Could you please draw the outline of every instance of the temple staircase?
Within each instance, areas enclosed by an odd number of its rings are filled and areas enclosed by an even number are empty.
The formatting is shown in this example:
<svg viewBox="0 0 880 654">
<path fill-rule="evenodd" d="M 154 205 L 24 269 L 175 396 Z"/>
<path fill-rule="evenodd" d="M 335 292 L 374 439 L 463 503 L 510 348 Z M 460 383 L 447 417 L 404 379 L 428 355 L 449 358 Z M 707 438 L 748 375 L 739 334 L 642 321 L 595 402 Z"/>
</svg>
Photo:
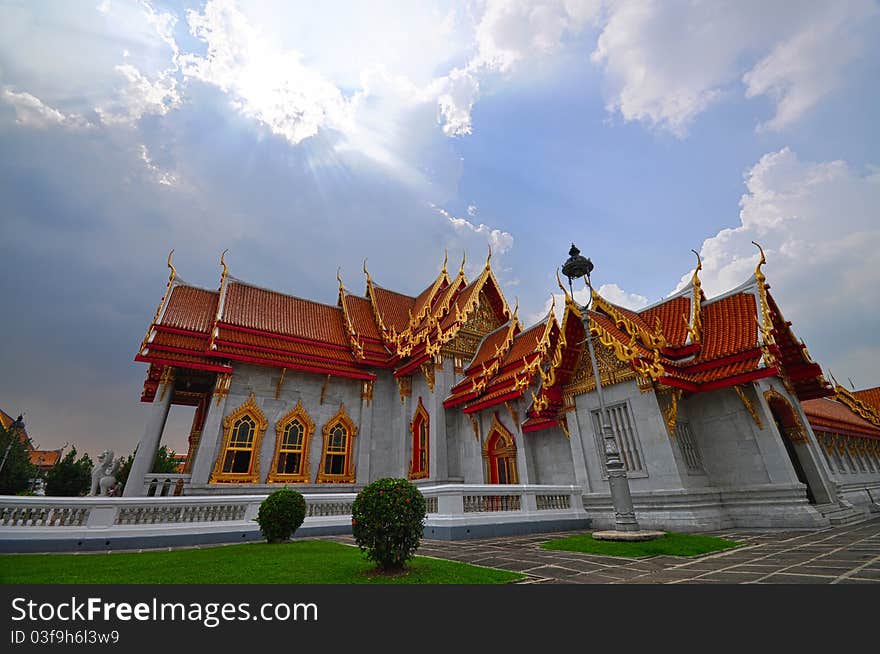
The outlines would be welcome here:
<svg viewBox="0 0 880 654">
<path fill-rule="evenodd" d="M 818 505 L 815 506 L 816 510 L 829 520 L 831 526 L 838 526 L 854 524 L 864 521 L 867 517 L 864 512 L 855 508 L 847 502 L 843 503 L 833 503 Z"/>
</svg>

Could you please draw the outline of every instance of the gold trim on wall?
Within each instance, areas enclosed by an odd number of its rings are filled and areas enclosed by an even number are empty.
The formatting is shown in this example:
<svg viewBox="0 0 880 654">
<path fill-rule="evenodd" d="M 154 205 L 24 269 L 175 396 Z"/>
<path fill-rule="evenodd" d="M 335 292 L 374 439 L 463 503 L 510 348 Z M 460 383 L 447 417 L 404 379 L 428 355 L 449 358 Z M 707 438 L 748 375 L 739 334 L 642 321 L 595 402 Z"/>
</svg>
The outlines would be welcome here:
<svg viewBox="0 0 880 654">
<path fill-rule="evenodd" d="M 209 483 L 258 483 L 259 478 L 260 452 L 262 437 L 268 425 L 268 421 L 260 408 L 255 402 L 253 392 L 248 400 L 223 419 L 222 425 L 224 430 L 223 444 L 219 451 Z M 223 472 L 223 465 L 230 442 L 234 426 L 238 420 L 247 416 L 255 421 L 255 431 L 251 449 L 251 454 L 248 471 L 244 473 Z"/>
<path fill-rule="evenodd" d="M 315 483 L 355 483 L 355 473 L 353 462 L 354 439 L 357 434 L 357 427 L 348 415 L 343 404 L 338 411 L 322 428 L 323 438 L 322 452 Z M 324 472 L 331 429 L 340 423 L 347 432 L 344 470 L 342 474 L 332 474 Z"/>
<path fill-rule="evenodd" d="M 276 424 L 276 441 L 272 464 L 265 483 L 306 483 L 309 479 L 309 452 L 311 439 L 315 429 L 315 425 L 311 418 L 302 406 L 301 401 L 298 401 L 296 406 L 281 418 Z M 292 474 L 280 473 L 276 471 L 281 452 L 281 447 L 286 429 L 293 421 L 297 421 L 302 425 L 304 430 L 300 464 L 300 472 Z"/>
<path fill-rule="evenodd" d="M 422 402 L 422 398 L 419 397 L 415 411 L 409 427 L 413 445 L 411 453 L 408 479 L 421 479 L 429 477 L 430 461 L 430 442 L 431 438 L 430 429 L 430 417 Z M 416 457 L 415 458 L 416 450 L 415 445 L 418 438 L 415 430 L 417 418 L 421 418 L 426 429 L 425 456 L 425 470 L 415 471 Z"/>
</svg>

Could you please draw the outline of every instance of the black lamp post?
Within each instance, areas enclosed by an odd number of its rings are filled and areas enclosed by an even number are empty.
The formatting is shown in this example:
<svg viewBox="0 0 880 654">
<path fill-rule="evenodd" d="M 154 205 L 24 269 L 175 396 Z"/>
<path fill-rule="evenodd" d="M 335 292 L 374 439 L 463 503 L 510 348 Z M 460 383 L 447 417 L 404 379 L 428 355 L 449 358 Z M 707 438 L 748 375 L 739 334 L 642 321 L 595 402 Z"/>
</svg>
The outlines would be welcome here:
<svg viewBox="0 0 880 654">
<path fill-rule="evenodd" d="M 590 293 L 586 304 L 582 308 L 582 319 L 595 382 L 595 386 L 599 404 L 599 414 L 603 437 L 605 461 L 615 518 L 614 531 L 619 532 L 639 532 L 639 526 L 635 515 L 625 467 L 620 457 L 619 449 L 608 417 L 590 330 L 589 308 L 592 302 L 592 290 L 590 275 L 594 267 L 590 259 L 582 257 L 578 248 L 573 243 L 569 252 L 569 259 L 563 264 L 562 272 L 568 278 L 573 302 L 574 294 L 572 285 L 573 279 L 584 277 Z"/>
</svg>

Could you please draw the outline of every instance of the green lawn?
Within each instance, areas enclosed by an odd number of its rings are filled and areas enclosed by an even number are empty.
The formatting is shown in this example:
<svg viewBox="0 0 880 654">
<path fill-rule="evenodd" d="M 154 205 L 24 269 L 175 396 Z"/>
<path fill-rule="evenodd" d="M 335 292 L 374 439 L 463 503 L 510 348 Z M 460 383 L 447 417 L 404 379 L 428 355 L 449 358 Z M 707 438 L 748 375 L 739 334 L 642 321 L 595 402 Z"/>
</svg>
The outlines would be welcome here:
<svg viewBox="0 0 880 654">
<path fill-rule="evenodd" d="M 669 532 L 664 536 L 654 540 L 635 542 L 611 541 L 594 540 L 591 534 L 574 535 L 550 541 L 542 544 L 542 549 L 571 551 L 603 555 L 635 558 L 661 555 L 682 556 L 693 556 L 736 547 L 741 543 L 721 538 L 709 536 Z"/>
<path fill-rule="evenodd" d="M 137 584 L 158 583 L 200 584 L 204 583 L 235 584 L 263 583 L 270 584 L 491 584 L 508 583 L 523 578 L 517 573 L 432 558 L 416 557 L 402 575 L 393 577 L 376 576 L 372 563 L 366 560 L 357 548 L 327 541 L 303 540 L 279 544 L 255 543 L 192 549 L 135 553 L 67 554 L 28 554 L 0 556 L 0 582 L 7 584 L 26 583 L 120 583 Z"/>
</svg>

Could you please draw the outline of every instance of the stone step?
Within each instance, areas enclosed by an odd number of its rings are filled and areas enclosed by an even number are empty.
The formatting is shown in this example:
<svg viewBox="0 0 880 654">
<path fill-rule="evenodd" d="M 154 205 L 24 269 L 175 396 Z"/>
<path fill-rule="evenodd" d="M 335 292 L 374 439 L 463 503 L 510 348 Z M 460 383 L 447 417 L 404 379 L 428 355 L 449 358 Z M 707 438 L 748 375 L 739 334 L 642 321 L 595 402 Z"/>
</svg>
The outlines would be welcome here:
<svg viewBox="0 0 880 654">
<path fill-rule="evenodd" d="M 852 507 L 847 507 L 834 504 L 825 504 L 814 507 L 824 516 L 829 520 L 830 524 L 836 526 L 854 524 L 867 519 L 864 513 Z"/>
</svg>

